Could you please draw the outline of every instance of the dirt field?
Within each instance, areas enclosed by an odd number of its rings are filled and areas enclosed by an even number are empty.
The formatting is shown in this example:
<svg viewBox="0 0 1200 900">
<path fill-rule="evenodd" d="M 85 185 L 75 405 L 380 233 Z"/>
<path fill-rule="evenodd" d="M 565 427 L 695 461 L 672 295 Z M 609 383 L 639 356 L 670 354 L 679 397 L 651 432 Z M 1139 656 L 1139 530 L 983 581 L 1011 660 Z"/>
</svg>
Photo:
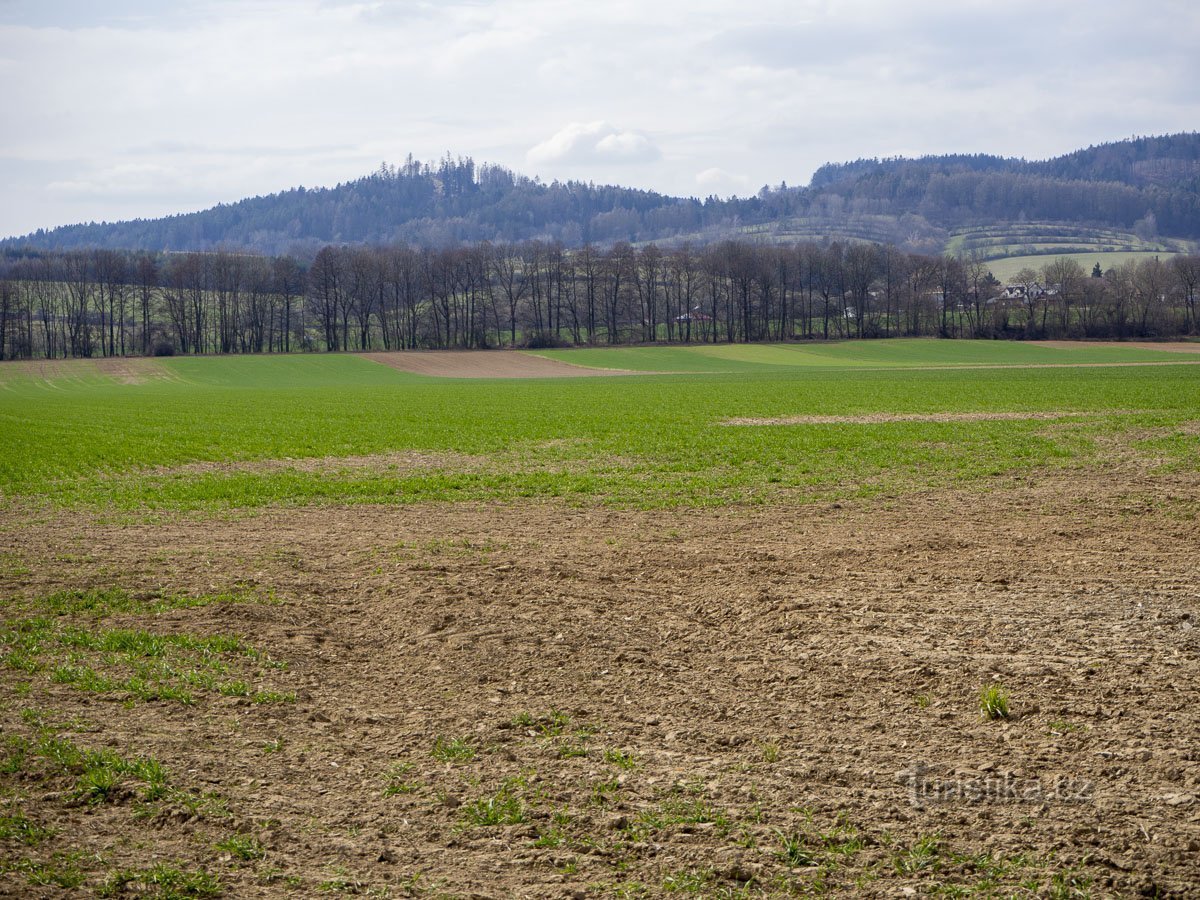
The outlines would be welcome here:
<svg viewBox="0 0 1200 900">
<path fill-rule="evenodd" d="M 1036 345 L 1064 349 L 1127 347 L 1139 349 L 1187 353 L 1200 353 L 1200 341 L 1180 341 L 1158 342 L 1144 341 L 1136 342 L 1070 341 L 1047 341 L 1031 342 Z"/>
<path fill-rule="evenodd" d="M 146 358 L 133 358 L 114 357 L 110 358 L 60 360 L 29 360 L 5 361 L 0 368 L 0 388 L 9 377 L 38 377 L 50 382 L 97 375 L 105 375 L 122 384 L 140 384 L 150 380 L 175 377 L 157 360 Z"/>
<path fill-rule="evenodd" d="M 61 897 L 60 888 L 33 886 L 31 875 L 75 859 L 92 891 L 107 877 L 164 862 L 218 874 L 230 896 L 308 896 L 319 892 L 482 897 L 632 896 L 689 890 L 711 897 L 810 892 L 889 897 L 958 884 L 987 896 L 1194 895 L 1200 888 L 1200 589 L 1197 577 L 1197 480 L 1123 473 L 1102 482 L 1068 474 L 1006 484 L 989 493 L 925 495 L 892 502 L 720 511 L 626 512 L 544 504 L 279 510 L 226 521 L 107 522 L 33 512 L 4 522 L 0 588 L 7 597 L 40 597 L 60 588 L 120 585 L 136 595 L 239 588 L 274 593 L 280 602 L 221 604 L 113 619 L 165 632 L 239 634 L 289 667 L 271 677 L 295 702 L 257 704 L 244 697 L 204 696 L 193 706 L 88 693 L 41 674 L 3 668 L 3 734 L 32 736 L 36 719 L 83 746 L 157 758 L 180 790 L 219 796 L 222 813 L 140 801 L 129 791 L 97 805 L 70 799 L 70 781 L 5 770 L 6 807 L 55 832 L 35 846 L 0 840 L 6 858 L 27 861 L 0 878 L 0 892 Z M 1012 696 L 1009 720 L 984 721 L 977 696 L 987 683 L 1002 683 Z M 237 832 L 257 843 L 248 859 L 214 847 Z"/>
<path fill-rule="evenodd" d="M 430 376 L 452 378 L 525 378 L 614 376 L 619 375 L 682 374 L 669 372 L 654 372 L 586 367 L 512 350 L 490 351 L 416 351 L 363 353 L 365 357 L 399 370 Z M 969 364 L 947 366 L 921 365 L 921 370 L 1009 369 L 1140 367 L 1172 366 L 1180 363 L 1156 361 L 1117 362 L 1096 363 L 1033 363 Z M 1094 346 L 1113 346 L 1109 344 L 1078 342 L 1040 342 L 1066 349 Z M 1144 344 L 1148 349 L 1178 350 L 1183 352 L 1194 344 Z M 1200 360 L 1180 361 L 1200 365 Z"/>
<path fill-rule="evenodd" d="M 405 372 L 436 377 L 473 379 L 484 378 L 533 378 L 590 377 L 681 373 L 639 371 L 581 366 L 524 352 L 508 350 L 473 351 L 426 351 L 372 352 L 357 354 L 373 361 Z M 177 377 L 157 359 L 115 357 L 94 359 L 7 361 L 0 365 L 0 389 L 12 377 L 36 376 L 51 382 L 97 375 L 107 376 L 120 383 L 132 385 Z M 1169 366 L 1181 363 L 1157 361 L 1115 362 L 1098 363 L 1059 363 L 924 365 L 919 368 L 927 370 L 1014 368 L 1080 368 Z M 1200 342 L 1131 343 L 1120 346 L 1193 354 L 1200 353 Z M 1045 341 L 1036 344 L 1061 349 L 1116 346 L 1107 342 Z M 1188 363 L 1200 365 L 1200 360 L 1180 360 Z"/>
<path fill-rule="evenodd" d="M 426 351 L 376 352 L 361 354 L 368 358 L 396 369 L 422 375 L 451 378 L 535 378 L 558 377 L 588 377 L 647 373 L 635 373 L 622 370 L 583 367 L 547 358 L 515 351 Z"/>
<path fill-rule="evenodd" d="M 158 360 L 143 358 L 127 358 L 116 357 L 93 360 L 96 368 L 100 373 L 108 376 L 121 383 L 130 384 L 140 384 L 149 380 L 174 377 Z"/>
<path fill-rule="evenodd" d="M 758 426 L 824 424 L 876 424 L 906 422 L 969 422 L 992 421 L 1052 421 L 1086 416 L 1089 414 L 1067 411 L 1043 412 L 934 413 L 930 414 L 904 414 L 880 413 L 852 416 L 814 415 L 779 417 L 741 417 L 725 420 L 722 424 L 733 426 Z M 1115 411 L 1107 411 L 1108 415 L 1121 414 Z"/>
</svg>

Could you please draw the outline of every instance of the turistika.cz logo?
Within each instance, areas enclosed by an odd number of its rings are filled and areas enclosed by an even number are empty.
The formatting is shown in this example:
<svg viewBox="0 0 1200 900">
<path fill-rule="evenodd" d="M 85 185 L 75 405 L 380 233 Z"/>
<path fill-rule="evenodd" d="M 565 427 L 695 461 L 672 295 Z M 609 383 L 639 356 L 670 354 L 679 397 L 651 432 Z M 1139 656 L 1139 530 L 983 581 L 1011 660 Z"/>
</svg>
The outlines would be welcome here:
<svg viewBox="0 0 1200 900">
<path fill-rule="evenodd" d="M 1094 786 L 1090 781 L 1058 775 L 1049 783 L 1037 778 L 1020 778 L 1011 773 L 964 778 L 960 777 L 946 778 L 930 775 L 928 766 L 924 762 L 915 764 L 909 771 L 900 773 L 899 780 L 907 783 L 910 802 L 916 807 L 940 803 L 1089 803 L 1093 800 Z"/>
</svg>

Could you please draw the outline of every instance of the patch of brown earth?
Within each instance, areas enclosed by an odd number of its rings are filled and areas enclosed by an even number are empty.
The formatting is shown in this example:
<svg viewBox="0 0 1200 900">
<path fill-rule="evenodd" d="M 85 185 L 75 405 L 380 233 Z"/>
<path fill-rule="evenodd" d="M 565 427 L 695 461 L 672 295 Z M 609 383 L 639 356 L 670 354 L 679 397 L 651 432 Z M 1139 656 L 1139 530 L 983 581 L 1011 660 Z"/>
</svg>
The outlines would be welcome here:
<svg viewBox="0 0 1200 900">
<path fill-rule="evenodd" d="M 645 512 L 529 504 L 276 510 L 232 521 L 169 516 L 150 525 L 68 515 L 8 524 L 0 596 L 33 598 L 60 589 L 118 585 L 136 591 L 207 592 L 237 584 L 283 597 L 282 605 L 215 605 L 131 619 L 151 630 L 237 634 L 290 666 L 273 677 L 298 700 L 278 705 L 210 695 L 192 706 L 80 692 L 43 673 L 0 667 L 5 735 L 34 735 L 22 709 L 52 710 L 78 744 L 159 758 L 177 786 L 226 798 L 230 818 L 125 799 L 93 805 L 69 801 L 65 783 L 0 773 L 9 808 L 58 831 L 37 845 L 3 842 L 4 858 L 52 866 L 56 853 L 82 852 L 91 892 L 106 870 L 169 861 L 219 874 L 231 896 L 288 896 L 344 889 L 489 897 L 601 897 L 643 885 L 652 896 L 684 883 L 760 896 L 822 889 L 846 896 L 893 896 L 953 885 L 983 889 L 991 865 L 1010 867 L 993 892 L 1037 895 L 1086 883 L 1094 895 L 1189 895 L 1200 882 L 1200 603 L 1195 560 L 1200 479 L 1194 474 L 1148 478 L 1044 474 L 990 493 L 927 494 L 889 503 Z M 977 694 L 992 682 L 1011 691 L 1011 719 L 983 721 Z M 264 858 L 241 861 L 213 846 L 239 830 L 262 841 Z M 38 894 L 20 868 L 0 876 L 0 892 Z M 911 851 L 920 838 L 937 835 L 932 857 Z M 446 748 L 456 738 L 472 749 L 457 760 Z M 790 861 L 780 835 L 801 839 Z M 841 844 L 854 828 L 862 844 Z"/>
<path fill-rule="evenodd" d="M 449 378 L 537 378 L 590 377 L 635 374 L 646 374 L 614 369 L 587 368 L 544 357 L 518 351 L 500 350 L 466 350 L 462 351 L 420 351 L 374 352 L 361 354 L 367 358 L 396 369 L 422 375 Z"/>
<path fill-rule="evenodd" d="M 97 359 L 93 361 L 98 372 L 123 384 L 138 384 L 157 379 L 172 379 L 176 377 L 165 368 L 159 360 L 147 358 L 125 358 L 112 357 Z"/>
<path fill-rule="evenodd" d="M 47 381 L 55 381 L 70 377 L 82 368 L 90 368 L 90 361 L 84 360 L 25 360 L 9 362 L 0 368 L 0 372 L 13 371 L 27 377 L 41 378 Z"/>
<path fill-rule="evenodd" d="M 1178 361 L 1129 361 L 1074 363 L 1032 363 L 1010 364 L 973 364 L 942 366 L 912 366 L 904 368 L 918 368 L 922 370 L 965 370 L 988 369 L 1059 369 L 1149 367 L 1200 365 L 1200 360 L 1182 359 Z"/>
<path fill-rule="evenodd" d="M 159 360 L 147 358 L 108 357 L 91 359 L 49 360 L 30 360 L 10 361 L 0 364 L 0 386 L 12 377 L 41 379 L 47 382 L 53 382 L 102 375 L 123 384 L 139 384 L 156 379 L 171 379 L 175 377 Z"/>
<path fill-rule="evenodd" d="M 762 426 L 828 424 L 874 424 L 904 422 L 939 422 L 944 423 L 961 422 L 1004 421 L 1051 421 L 1100 415 L 1132 415 L 1136 412 L 1105 411 L 1101 413 L 1061 412 L 1000 412 L 916 414 L 896 413 L 878 413 L 859 415 L 805 415 L 757 418 L 751 417 L 740 417 L 723 420 L 720 424 L 728 426 Z"/>
<path fill-rule="evenodd" d="M 1037 346 L 1043 346 L 1061 349 L 1117 348 L 1126 347 L 1138 349 L 1186 353 L 1200 353 L 1200 341 L 1186 341 L 1164 342 L 1140 341 L 1120 342 L 1051 340 L 1049 341 L 1025 342 Z"/>
<path fill-rule="evenodd" d="M 173 476 L 215 473 L 267 473 L 287 471 L 334 473 L 343 471 L 406 472 L 426 470 L 481 471 L 494 463 L 489 457 L 451 452 L 429 453 L 414 451 L 395 451 L 383 453 L 337 457 L 280 458 L 240 461 L 201 461 L 173 466 L 161 466 L 146 470 L 146 474 L 157 476 Z M 117 477 L 128 477 L 126 472 Z"/>
</svg>

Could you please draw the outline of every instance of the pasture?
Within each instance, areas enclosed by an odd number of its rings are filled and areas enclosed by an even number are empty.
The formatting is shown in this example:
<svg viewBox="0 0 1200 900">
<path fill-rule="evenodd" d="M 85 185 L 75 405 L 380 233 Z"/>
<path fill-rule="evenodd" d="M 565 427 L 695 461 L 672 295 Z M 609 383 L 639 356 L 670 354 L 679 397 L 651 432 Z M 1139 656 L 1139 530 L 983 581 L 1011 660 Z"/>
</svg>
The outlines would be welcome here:
<svg viewBox="0 0 1200 900">
<path fill-rule="evenodd" d="M 0 731 L 0 892 L 162 896 L 797 896 L 801 895 L 1096 896 L 1189 891 L 1199 882 L 1200 717 L 1185 687 L 1200 677 L 1195 547 L 1200 528 L 1200 356 L 1179 348 L 916 341 L 822 344 L 601 348 L 530 353 L 325 355 L 4 364 L 0 369 Z"/>
<path fill-rule="evenodd" d="M 994 276 L 1002 282 L 1011 282 L 1021 270 L 1028 268 L 1038 272 L 1058 259 L 1071 259 L 1078 263 L 1089 275 L 1095 264 L 1099 263 L 1104 272 L 1130 261 L 1139 262 L 1143 260 L 1157 258 L 1167 263 L 1177 253 L 1171 252 L 1149 251 L 1102 251 L 1100 252 L 1072 252 L 1014 256 L 988 261 L 987 265 Z"/>
</svg>

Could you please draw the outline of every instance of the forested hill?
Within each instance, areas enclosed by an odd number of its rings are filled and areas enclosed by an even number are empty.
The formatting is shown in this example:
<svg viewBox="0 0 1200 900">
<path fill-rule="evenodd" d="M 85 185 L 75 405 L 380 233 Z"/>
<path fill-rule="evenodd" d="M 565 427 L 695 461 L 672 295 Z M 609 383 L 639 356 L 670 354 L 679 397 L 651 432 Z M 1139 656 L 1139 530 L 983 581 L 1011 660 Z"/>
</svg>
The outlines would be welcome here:
<svg viewBox="0 0 1200 900">
<path fill-rule="evenodd" d="M 221 246 L 250 248 L 271 253 L 312 251 L 327 243 L 405 243 L 430 247 L 477 241 L 559 240 L 567 246 L 624 241 L 716 240 L 753 231 L 767 237 L 801 233 L 870 238 L 928 250 L 938 246 L 951 228 L 1021 221 L 1068 222 L 1187 238 L 1200 238 L 1200 134 L 1188 133 L 1103 144 L 1042 162 L 972 154 L 857 161 L 820 167 L 806 188 L 765 188 L 749 199 L 677 198 L 629 188 L 574 182 L 546 184 L 497 166 L 476 166 L 473 160 L 449 157 L 430 165 L 409 159 L 399 167 L 384 165 L 371 175 L 330 188 L 292 190 L 162 219 L 67 226 L 1 242 L 4 247 L 74 248 L 87 246 L 128 249 L 193 250 Z"/>
<path fill-rule="evenodd" d="M 970 172 L 1021 174 L 1056 179 L 1119 183 L 1141 188 L 1156 184 L 1165 188 L 1200 192 L 1200 133 L 1181 133 L 1172 135 L 1138 138 L 1091 147 L 1045 161 L 1030 161 L 986 155 L 945 155 L 908 159 L 904 158 L 856 160 L 850 163 L 825 165 L 814 174 L 810 187 L 823 188 L 839 182 L 852 181 L 867 175 L 891 174 L 900 171 L 922 171 L 928 175 Z"/>
<path fill-rule="evenodd" d="M 442 246 L 459 242 L 516 241 L 537 236 L 560 240 L 569 245 L 627 239 L 646 229 L 660 235 L 701 226 L 704 205 L 693 200 L 679 200 L 647 191 L 574 182 L 545 184 L 494 165 L 477 167 L 472 159 L 445 159 L 431 166 L 409 158 L 401 167 L 383 165 L 369 176 L 329 188 L 300 188 L 226 204 L 200 212 L 131 222 L 71 225 L 4 242 L 10 246 L 27 244 L 47 248 L 94 246 L 113 249 L 200 250 L 221 246 L 246 247 L 270 253 L 289 252 L 308 245 L 402 242 L 419 245 Z"/>
<path fill-rule="evenodd" d="M 1124 141 L 1092 147 L 1046 161 L 1030 161 L 985 155 L 958 155 L 864 160 L 823 166 L 815 173 L 808 189 L 812 202 L 838 197 L 842 208 L 852 214 L 917 215 L 942 228 L 1021 220 L 1062 221 L 1129 229 L 1141 222 L 1165 236 L 1193 238 L 1200 235 L 1200 134 L 1188 133 Z"/>
</svg>

